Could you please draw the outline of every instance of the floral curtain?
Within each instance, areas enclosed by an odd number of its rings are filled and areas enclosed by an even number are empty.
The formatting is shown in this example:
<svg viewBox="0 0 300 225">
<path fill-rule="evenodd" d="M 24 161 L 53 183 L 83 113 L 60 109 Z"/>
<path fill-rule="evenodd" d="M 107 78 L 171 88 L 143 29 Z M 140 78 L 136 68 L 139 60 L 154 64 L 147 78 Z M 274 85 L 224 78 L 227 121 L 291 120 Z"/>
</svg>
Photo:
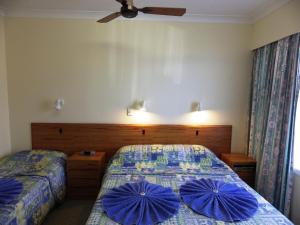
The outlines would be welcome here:
<svg viewBox="0 0 300 225">
<path fill-rule="evenodd" d="M 297 70 L 299 63 L 300 33 L 299 33 L 286 38 L 258 49 L 254 51 L 252 86 L 251 113 L 250 124 L 249 149 L 249 155 L 253 157 L 257 160 L 257 166 L 256 187 L 257 191 L 288 217 L 289 214 L 292 184 L 293 144 L 295 119 L 299 89 L 299 71 Z"/>
</svg>

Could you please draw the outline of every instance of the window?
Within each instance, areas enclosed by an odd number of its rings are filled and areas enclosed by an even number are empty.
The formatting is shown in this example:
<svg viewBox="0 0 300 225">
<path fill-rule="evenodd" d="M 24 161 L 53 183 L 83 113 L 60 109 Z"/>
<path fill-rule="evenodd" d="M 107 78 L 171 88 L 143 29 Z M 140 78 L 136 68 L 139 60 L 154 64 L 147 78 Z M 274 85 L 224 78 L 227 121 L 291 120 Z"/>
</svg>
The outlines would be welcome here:
<svg viewBox="0 0 300 225">
<path fill-rule="evenodd" d="M 300 95 L 299 95 L 297 107 L 296 120 L 295 128 L 294 145 L 294 170 L 295 170 L 300 173 Z"/>
</svg>

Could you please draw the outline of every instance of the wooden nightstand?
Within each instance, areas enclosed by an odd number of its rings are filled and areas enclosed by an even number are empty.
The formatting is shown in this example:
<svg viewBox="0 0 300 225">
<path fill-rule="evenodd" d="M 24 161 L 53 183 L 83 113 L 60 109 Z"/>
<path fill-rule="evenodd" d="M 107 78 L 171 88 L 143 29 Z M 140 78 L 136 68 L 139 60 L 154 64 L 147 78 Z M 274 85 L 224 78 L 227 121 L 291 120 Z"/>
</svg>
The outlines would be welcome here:
<svg viewBox="0 0 300 225">
<path fill-rule="evenodd" d="M 221 160 L 222 160 L 234 170 L 239 176 L 245 182 L 252 187 L 254 187 L 255 183 L 256 163 L 256 161 L 250 157 L 247 156 L 243 154 L 237 154 L 231 153 L 233 154 L 222 154 L 221 156 Z"/>
<path fill-rule="evenodd" d="M 67 162 L 67 194 L 68 198 L 74 199 L 87 198 L 96 198 L 100 188 L 102 176 L 103 176 L 105 167 L 105 152 L 98 152 L 93 156 L 83 156 L 78 152 L 68 157 Z"/>
</svg>

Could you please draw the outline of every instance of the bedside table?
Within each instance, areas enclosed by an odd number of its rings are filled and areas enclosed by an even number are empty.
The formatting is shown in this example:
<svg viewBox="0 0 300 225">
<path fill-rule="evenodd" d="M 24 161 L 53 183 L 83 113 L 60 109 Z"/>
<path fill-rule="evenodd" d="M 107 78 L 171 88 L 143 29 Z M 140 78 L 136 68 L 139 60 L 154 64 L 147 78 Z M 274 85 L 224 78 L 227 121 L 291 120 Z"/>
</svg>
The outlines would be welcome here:
<svg viewBox="0 0 300 225">
<path fill-rule="evenodd" d="M 100 190 L 101 180 L 104 173 L 105 165 L 105 152 L 98 152 L 93 156 L 83 156 L 78 152 L 68 157 L 67 162 L 67 194 L 68 198 L 74 199 L 91 198 L 96 198 L 99 191 Z"/>
<path fill-rule="evenodd" d="M 252 187 L 254 187 L 255 183 L 256 165 L 256 161 L 250 157 L 247 156 L 243 154 L 237 154 L 234 153 L 230 154 L 221 154 L 221 160 L 222 160 L 234 170 L 239 176 L 245 182 Z"/>
</svg>

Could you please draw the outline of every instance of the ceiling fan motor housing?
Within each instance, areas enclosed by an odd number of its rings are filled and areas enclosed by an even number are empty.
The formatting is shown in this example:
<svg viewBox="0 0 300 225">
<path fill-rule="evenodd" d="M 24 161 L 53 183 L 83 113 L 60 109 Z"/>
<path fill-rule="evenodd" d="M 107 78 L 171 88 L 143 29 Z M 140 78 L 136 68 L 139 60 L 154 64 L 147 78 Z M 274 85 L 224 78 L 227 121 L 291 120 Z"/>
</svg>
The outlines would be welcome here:
<svg viewBox="0 0 300 225">
<path fill-rule="evenodd" d="M 135 7 L 134 7 L 131 9 L 127 8 L 129 7 L 123 6 L 121 9 L 121 13 L 123 17 L 128 18 L 135 18 L 138 14 L 138 9 Z"/>
</svg>

